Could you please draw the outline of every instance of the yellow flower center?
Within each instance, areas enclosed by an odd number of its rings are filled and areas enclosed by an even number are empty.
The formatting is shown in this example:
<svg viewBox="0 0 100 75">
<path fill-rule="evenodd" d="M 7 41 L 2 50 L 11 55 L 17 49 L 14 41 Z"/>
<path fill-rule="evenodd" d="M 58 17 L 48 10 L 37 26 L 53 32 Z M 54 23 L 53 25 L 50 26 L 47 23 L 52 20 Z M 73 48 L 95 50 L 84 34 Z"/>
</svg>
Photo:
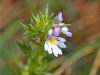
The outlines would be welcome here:
<svg viewBox="0 0 100 75">
<path fill-rule="evenodd" d="M 48 39 L 48 40 L 51 45 L 56 44 L 56 42 L 53 38 L 53 36 L 49 36 Z"/>
</svg>

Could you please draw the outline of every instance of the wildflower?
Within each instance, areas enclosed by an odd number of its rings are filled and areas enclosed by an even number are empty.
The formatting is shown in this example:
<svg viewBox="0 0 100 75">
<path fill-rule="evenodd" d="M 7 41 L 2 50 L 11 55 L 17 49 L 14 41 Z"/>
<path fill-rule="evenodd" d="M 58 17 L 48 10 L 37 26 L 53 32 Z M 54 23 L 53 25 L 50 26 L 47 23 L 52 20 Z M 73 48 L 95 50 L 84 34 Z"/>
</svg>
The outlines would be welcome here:
<svg viewBox="0 0 100 75">
<path fill-rule="evenodd" d="M 62 18 L 62 13 L 60 11 L 59 13 L 55 18 L 53 26 L 54 30 L 54 36 L 59 36 L 60 32 L 60 31 L 66 35 L 67 36 L 71 37 L 72 35 L 72 33 L 68 31 L 68 28 L 67 27 L 63 27 L 61 28 L 62 25 L 65 25 L 65 23 L 61 23 L 63 19 Z"/>
<path fill-rule="evenodd" d="M 63 38 L 62 37 L 58 37 L 60 34 L 60 32 L 64 33 L 66 36 L 70 36 L 71 38 L 72 34 L 72 33 L 68 31 L 68 28 L 66 27 L 61 27 L 61 26 L 66 24 L 62 23 L 61 23 L 63 19 L 62 18 L 62 13 L 60 12 L 55 18 L 54 23 L 51 29 L 48 31 L 46 40 L 44 46 L 45 51 L 48 51 L 49 54 L 52 54 L 53 53 L 57 58 L 58 54 L 62 55 L 62 51 L 59 49 L 62 48 L 66 48 L 65 44 L 63 43 L 67 41 Z M 60 47 L 61 48 L 59 48 L 59 47 Z"/>
<path fill-rule="evenodd" d="M 53 53 L 57 58 L 58 54 L 62 55 L 62 52 L 59 47 L 61 47 L 61 48 L 66 48 L 65 44 L 63 43 L 66 41 L 64 38 L 61 37 L 54 37 L 54 36 L 52 36 L 52 35 L 48 36 L 47 40 L 46 41 L 44 46 L 45 51 L 48 51 L 49 54 L 52 54 Z M 58 46 L 60 46 L 58 47 Z"/>
</svg>

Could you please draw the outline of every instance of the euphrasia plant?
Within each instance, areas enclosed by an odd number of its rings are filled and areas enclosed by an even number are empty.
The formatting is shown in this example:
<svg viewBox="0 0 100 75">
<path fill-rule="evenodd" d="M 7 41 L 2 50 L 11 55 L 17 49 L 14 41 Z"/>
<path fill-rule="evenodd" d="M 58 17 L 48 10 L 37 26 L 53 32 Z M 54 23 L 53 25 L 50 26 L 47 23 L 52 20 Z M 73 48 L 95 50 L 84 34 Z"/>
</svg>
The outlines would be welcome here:
<svg viewBox="0 0 100 75">
<path fill-rule="evenodd" d="M 32 17 L 30 22 L 28 26 L 25 25 L 21 23 L 22 27 L 25 29 L 24 38 L 28 38 L 29 40 L 27 46 L 24 42 L 23 44 L 17 42 L 20 47 L 25 54 L 25 56 L 27 60 L 27 69 L 24 69 L 25 73 L 28 73 L 25 75 L 47 75 L 46 71 L 46 67 L 45 66 L 46 60 L 42 60 L 46 57 L 47 54 L 46 51 L 50 54 L 54 54 L 54 56 L 58 57 L 58 55 L 62 55 L 63 54 L 60 48 L 66 48 L 66 45 L 63 43 L 67 41 L 63 38 L 58 36 L 62 33 L 66 35 L 67 36 L 71 37 L 72 35 L 72 33 L 68 31 L 68 28 L 67 27 L 69 24 L 62 23 L 63 17 L 62 19 L 62 14 L 60 11 L 56 17 L 55 18 L 53 14 L 49 15 L 48 12 L 48 7 L 47 7 L 44 14 L 43 15 L 40 11 L 39 14 L 35 17 L 32 13 Z M 23 73 L 21 74 L 23 75 Z"/>
</svg>

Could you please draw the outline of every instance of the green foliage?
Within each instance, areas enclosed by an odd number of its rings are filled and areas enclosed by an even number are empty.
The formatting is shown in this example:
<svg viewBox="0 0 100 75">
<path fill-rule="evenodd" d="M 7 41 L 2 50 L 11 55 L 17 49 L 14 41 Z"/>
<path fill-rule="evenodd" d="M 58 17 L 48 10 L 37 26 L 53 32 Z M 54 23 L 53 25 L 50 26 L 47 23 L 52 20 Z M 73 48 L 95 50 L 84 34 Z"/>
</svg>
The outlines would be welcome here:
<svg viewBox="0 0 100 75">
<path fill-rule="evenodd" d="M 25 45 L 18 42 L 17 43 L 21 49 L 22 51 L 23 49 L 23 52 L 27 55 L 29 52 L 30 54 L 30 48 Z"/>
<path fill-rule="evenodd" d="M 61 24 L 61 28 L 66 27 L 72 24 L 63 24 L 62 26 Z"/>
<path fill-rule="evenodd" d="M 41 68 L 42 70 L 44 65 L 42 64 L 45 64 L 45 60 L 43 60 L 45 56 L 45 53 L 41 51 L 41 47 L 38 46 L 37 50 L 32 50 L 30 45 L 28 46 L 24 45 L 26 44 L 22 44 L 18 42 L 17 43 L 21 49 L 25 54 L 25 58 L 26 56 L 28 63 L 27 61 L 28 65 L 27 64 L 28 68 L 28 72 L 31 72 L 29 73 L 33 72 L 32 73 L 35 72 L 41 71 Z M 23 71 L 25 72 L 24 69 Z M 44 67 L 44 69 L 45 69 L 45 68 Z"/>
<path fill-rule="evenodd" d="M 24 72 L 25 73 L 28 75 L 28 74 L 31 75 L 41 75 L 39 74 L 43 75 L 48 73 L 46 73 L 46 68 L 45 66 L 46 60 L 44 60 L 44 58 L 46 55 L 46 53 L 44 53 L 44 46 L 45 38 L 49 29 L 52 27 L 53 21 L 53 14 L 49 15 L 48 12 L 48 5 L 47 7 L 44 14 L 43 15 L 40 11 L 39 14 L 35 17 L 32 13 L 32 17 L 30 22 L 28 26 L 24 25 L 25 24 L 20 23 L 25 30 L 24 37 L 24 38 L 28 38 L 29 40 L 27 45 L 24 43 L 22 44 L 18 42 L 17 43 L 21 49 L 25 54 L 26 59 L 27 57 L 27 63 L 28 69 L 29 70 L 25 71 L 25 68 L 22 73 Z M 34 45 L 36 48 L 36 49 L 32 46 Z"/>
<path fill-rule="evenodd" d="M 47 7 L 44 14 L 43 15 L 40 11 L 39 14 L 35 17 L 32 13 L 32 17 L 30 22 L 28 26 L 24 25 L 25 24 L 20 23 L 25 30 L 24 36 L 25 35 L 26 35 L 25 38 L 28 38 L 34 40 L 36 36 L 37 38 L 37 36 L 41 38 L 43 39 L 41 40 L 44 40 L 43 37 L 45 38 L 46 34 L 51 27 L 52 27 L 53 21 L 53 14 L 49 15 L 48 12 L 48 5 Z"/>
</svg>

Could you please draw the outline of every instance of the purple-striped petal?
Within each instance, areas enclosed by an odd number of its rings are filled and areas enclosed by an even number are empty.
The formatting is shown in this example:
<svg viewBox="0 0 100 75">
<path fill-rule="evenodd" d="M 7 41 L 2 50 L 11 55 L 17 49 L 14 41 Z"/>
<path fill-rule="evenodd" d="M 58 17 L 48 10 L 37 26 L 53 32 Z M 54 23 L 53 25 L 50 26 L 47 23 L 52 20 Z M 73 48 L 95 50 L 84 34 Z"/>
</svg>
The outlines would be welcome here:
<svg viewBox="0 0 100 75">
<path fill-rule="evenodd" d="M 72 33 L 70 32 L 68 32 L 68 28 L 67 27 L 63 27 L 62 29 L 61 27 L 61 32 L 63 33 L 67 36 L 72 37 Z"/>
<path fill-rule="evenodd" d="M 64 43 L 57 41 L 57 45 L 62 48 L 66 48 L 66 45 Z"/>
<path fill-rule="evenodd" d="M 51 45 L 49 45 L 48 52 L 50 54 L 52 54 Z"/>
<path fill-rule="evenodd" d="M 61 37 L 55 37 L 55 39 L 61 42 L 66 42 L 66 39 Z"/>
</svg>

